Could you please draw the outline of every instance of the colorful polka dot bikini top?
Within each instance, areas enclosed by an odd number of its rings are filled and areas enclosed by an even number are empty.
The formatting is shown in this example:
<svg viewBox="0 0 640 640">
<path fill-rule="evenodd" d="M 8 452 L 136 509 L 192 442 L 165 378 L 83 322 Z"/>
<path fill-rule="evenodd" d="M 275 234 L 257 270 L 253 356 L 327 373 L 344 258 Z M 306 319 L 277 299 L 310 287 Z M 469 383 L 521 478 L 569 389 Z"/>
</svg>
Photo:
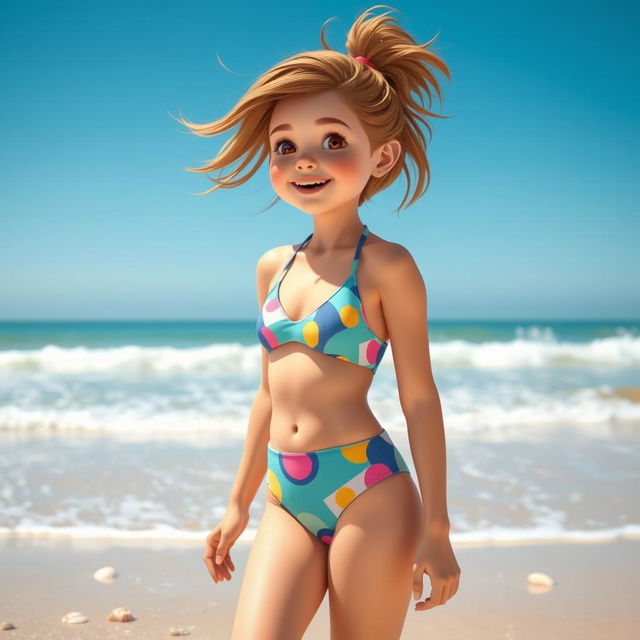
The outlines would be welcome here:
<svg viewBox="0 0 640 640">
<path fill-rule="evenodd" d="M 285 274 L 295 258 L 297 252 L 307 244 L 313 234 L 309 235 L 299 246 L 282 269 L 279 278 L 269 291 L 256 324 L 257 336 L 267 351 L 289 342 L 298 342 L 327 355 L 371 369 L 375 373 L 387 347 L 387 342 L 380 339 L 373 333 L 367 323 L 357 284 L 356 271 L 360 258 L 361 248 L 368 234 L 368 229 L 365 225 L 357 246 L 349 275 L 340 288 L 323 303 L 307 316 L 298 321 L 292 320 L 283 309 L 279 295 L 280 285 Z"/>
</svg>

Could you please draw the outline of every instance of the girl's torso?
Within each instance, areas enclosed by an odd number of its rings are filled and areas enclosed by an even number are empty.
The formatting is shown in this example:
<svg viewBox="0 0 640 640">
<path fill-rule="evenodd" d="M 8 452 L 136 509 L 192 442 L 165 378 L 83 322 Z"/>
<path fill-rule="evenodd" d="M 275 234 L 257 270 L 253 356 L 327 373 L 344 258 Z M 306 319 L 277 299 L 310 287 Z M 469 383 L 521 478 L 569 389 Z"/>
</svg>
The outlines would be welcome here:
<svg viewBox="0 0 640 640">
<path fill-rule="evenodd" d="M 258 320 L 259 338 L 269 351 L 268 376 L 272 405 L 270 432 L 270 446 L 282 451 L 308 451 L 330 447 L 367 438 L 377 434 L 382 428 L 368 406 L 367 395 L 373 376 L 387 345 L 388 335 L 379 296 L 373 283 L 373 254 L 377 244 L 385 241 L 369 234 L 366 224 L 354 255 L 354 248 L 344 249 L 330 262 L 312 268 L 302 250 L 311 236 L 295 247 L 283 248 L 283 266 L 271 280 L 267 297 Z M 321 335 L 325 325 L 332 333 L 336 331 L 331 324 L 335 317 L 346 323 L 333 342 L 320 343 L 314 348 L 303 343 L 309 329 L 320 325 Z M 327 273 L 327 281 L 318 279 L 317 272 Z"/>
</svg>

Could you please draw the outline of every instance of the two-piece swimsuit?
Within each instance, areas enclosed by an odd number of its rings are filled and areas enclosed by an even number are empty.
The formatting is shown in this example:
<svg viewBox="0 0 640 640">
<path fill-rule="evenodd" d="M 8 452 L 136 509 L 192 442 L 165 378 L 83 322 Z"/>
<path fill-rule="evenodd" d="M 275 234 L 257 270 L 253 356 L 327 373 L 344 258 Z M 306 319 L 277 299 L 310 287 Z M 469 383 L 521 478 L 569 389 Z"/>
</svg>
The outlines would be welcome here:
<svg viewBox="0 0 640 640">
<path fill-rule="evenodd" d="M 267 485 L 281 506 L 313 534 L 328 545 L 331 541 L 339 518 L 347 506 L 368 488 L 387 477 L 402 472 L 410 473 L 408 466 L 386 431 L 382 429 L 378 434 L 370 438 L 334 447 L 305 452 L 282 452 L 268 446 Z M 376 371 L 388 344 L 376 336 L 367 323 L 358 288 L 356 273 L 362 246 L 368 234 L 368 228 L 365 224 L 354 255 L 350 275 L 335 293 L 306 317 L 296 322 L 288 317 L 281 304 L 279 294 L 281 282 L 299 250 L 307 245 L 313 234 L 309 235 L 298 247 L 282 269 L 278 279 L 269 291 L 257 320 L 256 327 L 258 338 L 268 352 L 287 342 L 298 342 L 318 352 Z"/>
</svg>

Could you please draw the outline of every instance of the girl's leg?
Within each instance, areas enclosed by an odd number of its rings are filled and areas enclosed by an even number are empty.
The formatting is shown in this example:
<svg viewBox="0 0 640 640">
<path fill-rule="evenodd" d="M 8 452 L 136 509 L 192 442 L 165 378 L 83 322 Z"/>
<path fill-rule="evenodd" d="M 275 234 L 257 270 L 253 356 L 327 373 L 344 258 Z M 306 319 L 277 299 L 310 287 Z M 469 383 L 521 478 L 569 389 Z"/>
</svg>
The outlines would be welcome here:
<svg viewBox="0 0 640 640">
<path fill-rule="evenodd" d="M 267 504 L 247 561 L 231 636 L 232 640 L 300 640 L 322 601 L 327 590 L 327 545 L 314 536 L 278 504 L 267 488 Z"/>
<path fill-rule="evenodd" d="M 328 582 L 331 623 L 331 640 L 399 640 L 412 593 L 412 575 L 414 558 L 420 536 L 422 506 L 418 490 L 409 473 L 397 473 L 378 482 L 357 496 L 340 515 L 328 555 Z"/>
</svg>

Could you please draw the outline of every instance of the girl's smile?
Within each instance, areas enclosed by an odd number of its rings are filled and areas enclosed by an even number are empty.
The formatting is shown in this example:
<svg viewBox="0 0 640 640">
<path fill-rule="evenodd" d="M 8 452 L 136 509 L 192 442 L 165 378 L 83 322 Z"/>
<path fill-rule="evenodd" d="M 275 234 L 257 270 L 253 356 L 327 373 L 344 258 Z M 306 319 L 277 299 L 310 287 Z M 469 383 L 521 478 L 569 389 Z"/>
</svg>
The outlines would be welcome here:
<svg viewBox="0 0 640 640">
<path fill-rule="evenodd" d="M 302 193 L 309 194 L 316 193 L 324 189 L 331 181 L 331 179 L 302 179 L 291 182 L 291 185 L 298 191 Z"/>
</svg>

